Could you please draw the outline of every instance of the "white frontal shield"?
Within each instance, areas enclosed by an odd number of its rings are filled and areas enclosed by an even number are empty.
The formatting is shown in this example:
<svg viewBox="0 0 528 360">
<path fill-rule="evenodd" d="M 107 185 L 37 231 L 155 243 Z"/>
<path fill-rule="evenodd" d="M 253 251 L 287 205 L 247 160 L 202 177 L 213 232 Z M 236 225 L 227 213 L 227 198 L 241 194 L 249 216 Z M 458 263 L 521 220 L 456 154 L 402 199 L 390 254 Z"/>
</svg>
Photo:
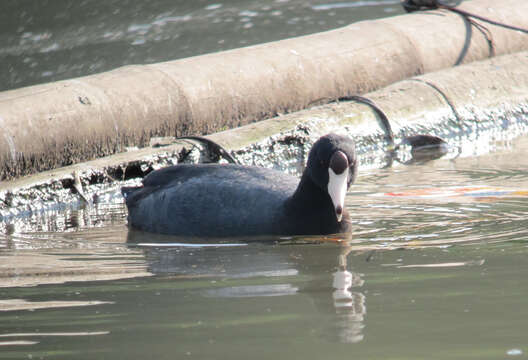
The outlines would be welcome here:
<svg viewBox="0 0 528 360">
<path fill-rule="evenodd" d="M 329 174 L 328 191 L 329 194 L 333 203 L 336 214 L 337 220 L 339 222 L 341 222 L 343 213 L 344 205 L 345 198 L 347 190 L 347 183 L 348 171 L 344 171 L 340 174 L 336 174 L 330 167 L 328 170 Z"/>
</svg>

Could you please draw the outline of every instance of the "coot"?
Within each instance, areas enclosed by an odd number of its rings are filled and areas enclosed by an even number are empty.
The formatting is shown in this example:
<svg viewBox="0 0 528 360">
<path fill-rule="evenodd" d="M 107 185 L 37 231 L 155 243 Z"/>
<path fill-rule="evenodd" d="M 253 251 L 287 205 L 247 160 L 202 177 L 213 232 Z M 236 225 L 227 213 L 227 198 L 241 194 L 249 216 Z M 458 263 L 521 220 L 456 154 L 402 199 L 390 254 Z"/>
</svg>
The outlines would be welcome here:
<svg viewBox="0 0 528 360">
<path fill-rule="evenodd" d="M 328 134 L 315 142 L 309 154 L 307 165 L 300 180 L 287 174 L 271 169 L 236 165 L 208 164 L 185 164 L 168 167 L 151 173 L 144 178 L 142 187 L 124 187 L 122 191 L 129 211 L 128 221 L 131 227 L 150 232 L 184 236 L 209 237 L 225 237 L 251 235 L 317 235 L 347 232 L 349 228 L 348 215 L 344 205 L 346 191 L 356 177 L 357 165 L 354 142 L 349 138 L 334 134 Z"/>
</svg>

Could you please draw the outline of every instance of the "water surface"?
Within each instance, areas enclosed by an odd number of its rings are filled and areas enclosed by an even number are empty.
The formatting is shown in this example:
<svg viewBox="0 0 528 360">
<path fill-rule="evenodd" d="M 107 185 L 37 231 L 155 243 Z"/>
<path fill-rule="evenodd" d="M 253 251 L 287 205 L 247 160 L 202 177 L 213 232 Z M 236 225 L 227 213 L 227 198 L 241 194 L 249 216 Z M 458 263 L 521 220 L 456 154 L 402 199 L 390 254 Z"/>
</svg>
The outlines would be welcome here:
<svg viewBox="0 0 528 360">
<path fill-rule="evenodd" d="M 395 359 L 482 359 L 523 358 L 528 350 L 527 340 L 528 238 L 526 197 L 528 193 L 528 138 L 520 138 L 508 144 L 500 144 L 493 154 L 362 172 L 346 199 L 355 230 L 351 238 L 327 237 L 256 239 L 227 239 L 219 246 L 203 247 L 180 238 L 165 238 L 126 230 L 126 212 L 119 197 L 107 197 L 108 201 L 86 209 L 76 206 L 2 224 L 4 234 L 0 238 L 0 358 L 99 359 L 189 358 L 210 359 L 328 358 Z"/>
<path fill-rule="evenodd" d="M 95 0 L 56 0 L 52 1 L 36 0 L 1 0 L 0 5 L 0 68 L 0 91 L 30 85 L 92 74 L 131 64 L 145 64 L 171 60 L 314 33 L 344 26 L 360 20 L 372 19 L 404 13 L 399 0 L 355 0 L 343 2 L 328 0 L 267 0 L 253 1 L 229 0 L 221 1 L 199 0 L 156 0 L 152 1 L 130 0 L 108 0 L 103 2 Z"/>
</svg>

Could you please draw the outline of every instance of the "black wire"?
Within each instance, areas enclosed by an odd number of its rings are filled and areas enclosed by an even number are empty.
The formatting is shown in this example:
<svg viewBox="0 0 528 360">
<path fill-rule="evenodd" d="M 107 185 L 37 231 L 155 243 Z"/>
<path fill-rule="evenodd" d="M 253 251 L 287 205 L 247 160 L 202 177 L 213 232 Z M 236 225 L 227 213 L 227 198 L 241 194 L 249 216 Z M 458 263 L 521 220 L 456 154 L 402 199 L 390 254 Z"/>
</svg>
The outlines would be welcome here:
<svg viewBox="0 0 528 360">
<path fill-rule="evenodd" d="M 238 164 L 240 163 L 225 149 L 217 143 L 209 139 L 199 136 L 186 136 L 182 137 L 179 137 L 175 140 L 190 140 L 198 142 L 207 146 L 209 150 L 214 154 L 218 156 L 224 157 L 229 163 Z"/>
<path fill-rule="evenodd" d="M 439 0 L 436 0 L 439 8 L 443 8 L 460 14 L 468 17 L 472 17 L 491 24 L 502 27 L 512 30 L 523 32 L 528 34 L 528 29 L 526 29 L 503 23 L 478 15 L 468 12 L 446 4 Z"/>
<path fill-rule="evenodd" d="M 411 12 L 415 11 L 424 10 L 438 9 L 439 8 L 449 10 L 464 16 L 474 18 L 491 24 L 497 26 L 505 28 L 512 30 L 519 31 L 528 34 L 528 29 L 523 28 L 507 24 L 497 21 L 475 14 L 469 12 L 458 8 L 456 6 L 450 5 L 440 0 L 406 0 L 401 4 L 407 12 Z"/>
</svg>

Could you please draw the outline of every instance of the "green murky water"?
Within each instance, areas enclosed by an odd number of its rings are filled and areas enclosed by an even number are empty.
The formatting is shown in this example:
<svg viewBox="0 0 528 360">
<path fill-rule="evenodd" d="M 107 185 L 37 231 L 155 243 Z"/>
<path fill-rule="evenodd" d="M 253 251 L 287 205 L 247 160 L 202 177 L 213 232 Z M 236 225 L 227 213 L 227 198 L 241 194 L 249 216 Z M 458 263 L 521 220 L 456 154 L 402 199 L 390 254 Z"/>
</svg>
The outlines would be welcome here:
<svg viewBox="0 0 528 360">
<path fill-rule="evenodd" d="M 339 242 L 331 238 L 289 239 L 238 239 L 207 248 L 196 244 L 153 245 L 161 239 L 147 234 L 129 234 L 125 224 L 126 213 L 119 196 L 103 196 L 102 203 L 92 208 L 70 207 L 0 224 L 0 359 L 268 359 L 272 358 L 339 359 L 499 359 L 524 358 L 528 352 L 527 306 L 528 196 L 528 139 L 519 139 L 510 144 L 500 144 L 493 155 L 438 161 L 423 165 L 399 166 L 388 169 L 363 171 L 346 200 L 356 228 L 352 238 Z M 127 64 L 157 62 L 326 30 L 364 19 L 402 13 L 398 0 L 336 2 L 287 0 L 258 2 L 161 1 L 96 4 L 90 0 L 73 3 L 6 0 L 0 6 L 0 62 L 6 70 L 0 76 L 1 90 L 99 72 Z"/>
<path fill-rule="evenodd" d="M 528 193 L 528 138 L 521 138 L 498 147 L 494 153 L 477 157 L 434 161 L 427 164 L 363 171 L 346 200 L 356 229 L 352 237 L 338 242 L 336 238 L 285 239 L 269 242 L 240 239 L 224 242 L 223 246 L 201 247 L 196 244 L 152 245 L 161 239 L 148 234 L 129 234 L 125 224 L 125 211 L 118 197 L 95 208 L 59 211 L 4 225 L 0 243 L 0 359 L 143 359 L 147 358 L 248 359 L 290 358 L 327 359 L 485 359 L 524 358 L 528 352 L 528 281 L 528 207 L 525 200 Z"/>
<path fill-rule="evenodd" d="M 302 0 L 225 0 L 221 1 L 203 0 L 108 0 L 104 2 L 96 0 L 56 0 L 52 1 L 32 0 L 1 0 L 0 8 L 0 91 L 36 84 L 92 74 L 131 64 L 142 64 L 166 61 L 304 35 L 341 27 L 357 21 L 395 15 L 404 13 L 399 0 L 354 0 L 345 2 L 328 0 L 314 0 L 309 2 Z"/>
</svg>

